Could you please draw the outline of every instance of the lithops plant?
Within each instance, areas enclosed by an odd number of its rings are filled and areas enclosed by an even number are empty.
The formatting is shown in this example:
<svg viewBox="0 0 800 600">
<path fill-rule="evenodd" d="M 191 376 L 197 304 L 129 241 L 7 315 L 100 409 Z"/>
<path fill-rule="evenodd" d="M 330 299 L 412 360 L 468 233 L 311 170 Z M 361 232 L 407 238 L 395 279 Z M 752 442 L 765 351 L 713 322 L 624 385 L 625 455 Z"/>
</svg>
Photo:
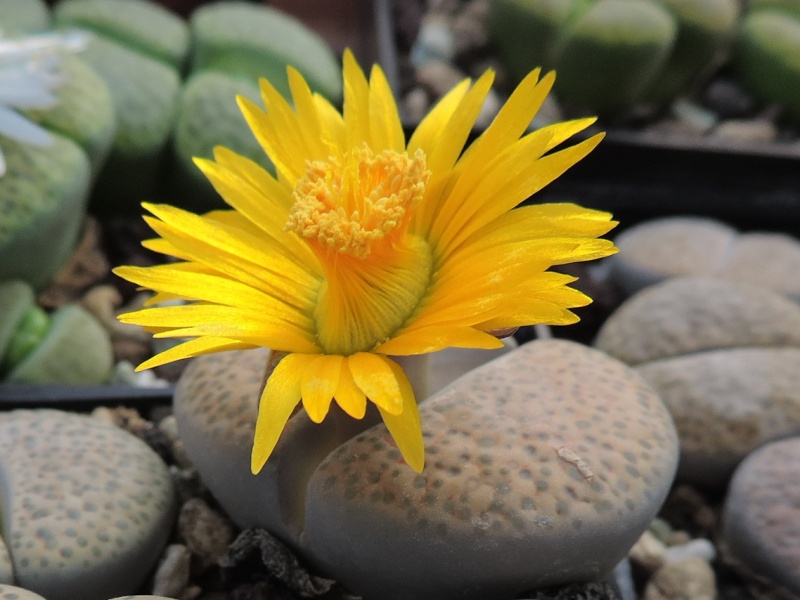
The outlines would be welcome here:
<svg viewBox="0 0 800 600">
<path fill-rule="evenodd" d="M 282 95 L 289 97 L 289 87 L 286 71 L 287 65 L 291 65 L 301 72 L 312 89 L 336 103 L 341 97 L 342 89 L 338 61 L 325 41 L 291 16 L 274 8 L 239 1 L 212 2 L 199 8 L 192 14 L 190 25 L 192 37 L 191 64 L 193 70 L 209 69 L 246 77 L 254 82 L 263 77 L 269 80 Z"/>
<path fill-rule="evenodd" d="M 44 0 L 0 0 L 0 27 L 4 35 L 14 36 L 45 31 L 49 28 L 50 20 L 50 12 Z"/>
<path fill-rule="evenodd" d="M 14 565 L 16 584 L 52 600 L 105 600 L 115 595 L 135 593 L 159 556 L 169 534 L 174 512 L 174 493 L 166 466 L 148 446 L 127 432 L 90 417 L 52 410 L 6 412 L 0 419 L 0 505 L 2 509 L 3 531 Z"/>
<path fill-rule="evenodd" d="M 533 342 L 470 372 L 420 405 L 429 464 L 420 475 L 404 467 L 385 427 L 380 424 L 339 447 L 313 473 L 309 484 L 303 545 L 308 556 L 326 573 L 365 598 L 464 598 L 513 597 L 523 591 L 557 584 L 596 580 L 609 573 L 647 526 L 659 508 L 671 484 L 677 457 L 677 437 L 668 413 L 655 393 L 630 368 L 596 351 L 571 342 L 551 340 Z"/>
<path fill-rule="evenodd" d="M 183 372 L 175 390 L 173 406 L 181 440 L 204 482 L 235 523 L 241 528 L 260 527 L 268 529 L 293 547 L 298 548 L 303 525 L 305 486 L 309 475 L 327 455 L 341 444 L 379 421 L 377 412 L 370 411 L 362 421 L 352 420 L 333 406 L 330 423 L 313 424 L 303 410 L 296 411 L 283 435 L 275 455 L 258 476 L 252 476 L 250 469 L 250 455 L 255 427 L 259 394 L 263 383 L 268 354 L 266 349 L 213 354 L 195 358 Z M 511 343 L 502 351 L 448 349 L 430 355 L 430 386 L 434 392 L 469 370 L 509 351 Z M 416 385 L 420 392 L 426 384 L 422 381 Z M 414 379 L 425 379 L 424 372 Z"/>
<path fill-rule="evenodd" d="M 542 65 L 559 72 L 555 89 L 560 99 L 592 112 L 614 113 L 642 101 L 659 104 L 670 102 L 688 87 L 696 77 L 727 53 L 738 24 L 739 6 L 737 0 L 661 0 L 649 2 L 634 0 L 552 0 L 545 2 L 526 0 L 499 0 L 490 4 L 489 31 L 512 75 L 518 79 L 534 67 Z"/>
<path fill-rule="evenodd" d="M 688 89 L 698 76 L 722 63 L 727 58 L 738 31 L 740 12 L 740 0 L 658 0 L 672 14 L 678 25 L 677 37 L 667 63 L 648 89 L 645 96 L 648 101 L 658 104 L 669 102 Z"/>
<path fill-rule="evenodd" d="M 15 383 L 62 384 L 101 384 L 108 380 L 113 364 L 113 351 L 109 337 L 102 325 L 90 314 L 78 305 L 65 305 L 49 315 L 33 303 L 33 290 L 25 282 L 13 281 L 0 283 L 0 306 L 3 310 L 0 314 L 0 378 Z"/>
<path fill-rule="evenodd" d="M 60 26 L 76 26 L 89 29 L 163 62 L 178 70 L 182 69 L 188 53 L 189 45 L 189 34 L 188 27 L 184 20 L 157 3 L 146 0 L 62 0 L 54 9 L 54 20 Z"/>
<path fill-rule="evenodd" d="M 67 56 L 62 62 L 63 83 L 55 91 L 57 103 L 54 107 L 44 110 L 29 110 L 24 114 L 47 129 L 69 138 L 81 146 L 88 155 L 95 177 L 104 164 L 114 138 L 116 127 L 116 116 L 110 92 L 105 82 L 83 61 L 75 56 Z"/>
<path fill-rule="evenodd" d="M 615 240 L 620 252 L 608 259 L 611 278 L 627 295 L 671 277 L 686 276 L 713 276 L 762 287 L 800 300 L 800 285 L 795 278 L 785 276 L 800 269 L 800 241 L 787 234 L 768 232 L 750 232 L 741 234 L 733 228 L 715 219 L 687 216 L 678 216 L 655 219 L 638 224 L 621 233 Z"/>
<path fill-rule="evenodd" d="M 40 595 L 25 589 L 11 585 L 0 584 L 0 600 L 47 600 Z"/>
<path fill-rule="evenodd" d="M 72 141 L 53 133 L 51 143 L 44 146 L 34 146 L 0 136 L 7 172 L 0 180 L 0 281 L 16 278 L 24 279 L 37 288 L 44 287 L 67 260 L 74 248 L 84 220 L 91 175 L 91 167 L 86 153 Z"/>
<path fill-rule="evenodd" d="M 265 348 L 203 356 L 193 359 L 182 375 L 176 387 L 173 404 L 179 433 L 188 454 L 206 485 L 234 522 L 241 528 L 264 527 L 296 548 L 302 529 L 306 480 L 323 458 L 342 443 L 379 420 L 377 413 L 368 415 L 363 421 L 355 420 L 338 411 L 319 425 L 313 423 L 302 409 L 291 418 L 273 458 L 257 477 L 251 473 L 250 461 L 258 404 L 268 352 Z"/>
<path fill-rule="evenodd" d="M 741 81 L 763 101 L 780 105 L 791 120 L 800 123 L 800 57 L 800 3 L 795 0 L 787 0 L 782 2 L 776 1 L 755 2 L 744 18 L 738 38 L 735 54 L 735 65 Z"/>
<path fill-rule="evenodd" d="M 737 464 L 752 450 L 766 441 L 800 431 L 800 306 L 773 292 L 723 280 L 696 277 L 672 279 L 641 291 L 624 302 L 599 331 L 595 344 L 599 348 L 631 365 L 657 390 L 673 416 L 682 443 L 678 479 L 703 487 L 720 490 L 725 485 Z"/>
<path fill-rule="evenodd" d="M 731 482 L 724 505 L 722 534 L 726 550 L 738 570 L 748 579 L 753 579 L 763 591 L 770 589 L 771 593 L 762 597 L 785 599 L 800 597 L 800 438 L 794 437 L 765 445 L 748 456 L 738 468 Z"/>
<path fill-rule="evenodd" d="M 268 168 L 272 166 L 243 117 L 236 101 L 236 95 L 242 95 L 255 102 L 259 102 L 259 91 L 256 84 L 247 80 L 234 78 L 216 71 L 200 71 L 188 79 L 183 89 L 173 136 L 172 151 L 176 164 L 172 174 L 175 179 L 173 183 L 175 204 L 196 212 L 204 212 L 213 208 L 224 208 L 225 204 L 193 161 L 193 157 L 212 158 L 214 146 L 222 145 Z"/>
<path fill-rule="evenodd" d="M 106 83 L 111 94 L 117 119 L 117 128 L 109 158 L 97 181 L 93 193 L 93 209 L 99 213 L 119 213 L 138 208 L 142 199 L 155 195 L 163 157 L 173 126 L 178 103 L 181 81 L 177 70 L 162 62 L 96 33 L 81 56 Z"/>
</svg>

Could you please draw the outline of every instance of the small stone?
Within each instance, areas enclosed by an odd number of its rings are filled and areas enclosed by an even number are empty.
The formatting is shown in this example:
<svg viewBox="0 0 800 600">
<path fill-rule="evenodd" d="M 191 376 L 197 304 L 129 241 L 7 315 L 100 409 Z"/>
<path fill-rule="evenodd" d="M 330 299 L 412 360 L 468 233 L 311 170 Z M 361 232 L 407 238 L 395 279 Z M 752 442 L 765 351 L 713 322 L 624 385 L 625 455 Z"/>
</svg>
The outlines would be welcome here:
<svg viewBox="0 0 800 600">
<path fill-rule="evenodd" d="M 754 575 L 771 581 L 773 585 L 783 589 L 784 596 L 794 598 L 800 596 L 800 437 L 792 437 L 765 445 L 749 455 L 738 467 L 730 485 L 724 506 L 722 535 L 727 551 L 744 569 L 744 576 Z"/>
<path fill-rule="evenodd" d="M 456 52 L 455 38 L 449 17 L 442 14 L 428 13 L 423 19 L 419 29 L 417 37 L 411 49 L 410 56 L 412 62 L 418 69 L 424 67 L 433 61 L 448 63 L 452 60 Z"/>
<path fill-rule="evenodd" d="M 176 465 L 181 468 L 190 468 L 193 466 L 186 452 L 183 442 L 178 434 L 177 423 L 174 414 L 170 414 L 158 423 L 159 428 L 170 442 L 170 452 Z"/>
<path fill-rule="evenodd" d="M 403 100 L 402 106 L 403 110 L 403 118 L 411 123 L 420 123 L 430 109 L 431 102 L 427 91 L 422 86 L 415 86 L 407 93 Z"/>
<path fill-rule="evenodd" d="M 127 432 L 87 416 L 53 410 L 18 410 L 0 415 L 0 503 L 4 507 L 3 532 L 14 564 L 16 583 L 53 600 L 105 600 L 112 596 L 134 592 L 151 570 L 165 543 L 173 522 L 174 496 L 166 466 L 149 447 Z"/>
<path fill-rule="evenodd" d="M 628 557 L 632 562 L 639 566 L 644 568 L 647 572 L 652 573 L 659 569 L 665 562 L 666 545 L 655 536 L 652 532 L 648 530 L 643 533 L 630 550 Z"/>
<path fill-rule="evenodd" d="M 704 134 L 710 130 L 716 125 L 717 117 L 713 112 L 699 105 L 684 99 L 679 99 L 671 105 L 671 113 L 685 123 L 693 131 Z"/>
<path fill-rule="evenodd" d="M 717 555 L 716 547 L 710 540 L 703 538 L 697 538 L 680 545 L 672 545 L 667 548 L 664 555 L 665 562 L 676 562 L 690 558 L 699 558 L 710 563 L 716 559 Z"/>
<path fill-rule="evenodd" d="M 443 96 L 459 83 L 467 77 L 464 73 L 452 65 L 442 60 L 430 60 L 416 70 L 416 81 L 430 92 L 437 99 Z"/>
<path fill-rule="evenodd" d="M 191 553 L 187 547 L 181 544 L 170 544 L 165 550 L 154 576 L 153 594 L 160 596 L 173 597 L 179 597 L 188 583 L 190 576 Z"/>
<path fill-rule="evenodd" d="M 760 119 L 754 119 L 750 120 L 732 120 L 724 121 L 714 128 L 711 134 L 710 138 L 743 145 L 757 145 L 772 144 L 777 140 L 778 134 L 778 130 L 774 123 Z"/>
<path fill-rule="evenodd" d="M 647 584 L 642 600 L 715 600 L 717 592 L 715 573 L 707 561 L 697 558 L 689 558 L 681 561 L 668 563 L 656 572 Z"/>
<path fill-rule="evenodd" d="M 216 564 L 225 553 L 234 536 L 234 531 L 229 521 L 211 508 L 202 500 L 198 498 L 194 498 L 185 502 L 180 509 L 178 519 L 178 530 L 181 537 L 192 554 L 198 558 L 201 570 Z"/>
<path fill-rule="evenodd" d="M 413 598 L 417 599 L 511 597 L 527 589 L 597 579 L 609 574 L 647 527 L 660 506 L 672 481 L 678 442 L 670 418 L 657 396 L 627 367 L 601 353 L 572 342 L 549 340 L 532 342 L 474 370 L 420 404 L 420 410 L 426 448 L 426 469 L 419 475 L 403 464 L 385 425 L 378 425 L 346 442 L 328 456 L 312 475 L 306 499 L 304 549 L 314 563 L 353 593 L 380 599 Z"/>
<path fill-rule="evenodd" d="M 724 119 L 739 119 L 748 116 L 756 109 L 756 101 L 736 82 L 720 78 L 717 78 L 709 84 L 703 96 L 704 104 Z"/>
<path fill-rule="evenodd" d="M 488 44 L 489 38 L 486 26 L 486 20 L 489 10 L 489 0 L 468 0 L 453 20 L 452 27 L 454 39 L 455 54 L 459 56 L 468 55 L 485 48 Z"/>
</svg>

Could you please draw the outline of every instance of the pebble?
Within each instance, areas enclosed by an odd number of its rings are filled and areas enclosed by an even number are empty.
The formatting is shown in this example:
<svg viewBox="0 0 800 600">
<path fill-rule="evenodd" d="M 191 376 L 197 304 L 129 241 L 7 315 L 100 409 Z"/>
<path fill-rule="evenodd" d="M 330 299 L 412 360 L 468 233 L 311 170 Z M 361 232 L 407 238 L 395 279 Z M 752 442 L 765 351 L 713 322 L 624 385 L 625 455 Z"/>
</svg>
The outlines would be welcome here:
<svg viewBox="0 0 800 600">
<path fill-rule="evenodd" d="M 675 562 L 690 558 L 698 558 L 710 563 L 716 559 L 717 555 L 716 547 L 710 540 L 703 538 L 696 538 L 684 544 L 678 545 L 673 545 L 666 548 L 664 555 L 664 559 L 666 563 Z"/>
<path fill-rule="evenodd" d="M 714 572 L 709 563 L 701 558 L 688 558 L 680 561 L 668 563 L 658 570 L 648 582 L 644 590 L 643 600 L 715 600 L 717 596 L 716 580 Z"/>
<path fill-rule="evenodd" d="M 739 84 L 734 81 L 718 78 L 709 84 L 703 95 L 703 103 L 723 119 L 740 119 L 752 114 L 756 107 L 756 102 Z"/>
<path fill-rule="evenodd" d="M 652 573 L 659 569 L 666 562 L 665 558 L 667 546 L 660 540 L 649 530 L 643 533 L 630 550 L 628 557 L 631 562 L 645 569 L 648 573 Z"/>
<path fill-rule="evenodd" d="M 737 144 L 746 145 L 758 145 L 771 144 L 776 142 L 778 137 L 778 129 L 775 124 L 767 120 L 759 119 L 742 120 L 740 119 L 734 119 L 720 122 L 713 130 L 710 135 L 711 139 L 715 139 L 727 141 Z"/>
<path fill-rule="evenodd" d="M 427 468 L 419 475 L 406 467 L 383 424 L 359 435 L 334 451 L 312 474 L 307 497 L 304 549 L 313 562 L 352 592 L 368 598 L 458 598 L 512 597 L 523 590 L 570 582 L 592 580 L 609 574 L 647 527 L 663 501 L 672 480 L 678 445 L 670 418 L 657 396 L 625 365 L 583 345 L 559 340 L 535 341 L 473 371 L 420 405 L 426 448 Z"/>
<path fill-rule="evenodd" d="M 178 531 L 186 546 L 197 559 L 202 570 L 216 564 L 221 557 L 226 553 L 228 546 L 234 539 L 234 529 L 227 519 L 212 509 L 201 498 L 191 498 L 181 506 L 178 517 Z"/>
<path fill-rule="evenodd" d="M 775 597 L 800 597 L 800 437 L 791 437 L 767 444 L 750 454 L 738 467 L 731 482 L 724 505 L 722 536 L 726 549 L 746 578 L 754 574 L 761 580 L 767 579 L 783 590 L 784 596 L 776 593 Z"/>
<path fill-rule="evenodd" d="M 17 410 L 0 416 L 0 502 L 5 510 L 3 533 L 15 567 L 16 583 L 51 600 L 106 600 L 112 596 L 135 591 L 150 571 L 164 546 L 173 521 L 174 497 L 166 466 L 148 446 L 127 432 L 90 417 L 56 410 Z"/>
<path fill-rule="evenodd" d="M 170 544 L 165 550 L 154 576 L 153 583 L 153 594 L 168 597 L 180 597 L 181 593 L 188 584 L 190 577 L 190 570 L 192 554 L 186 546 L 181 544 Z"/>
</svg>

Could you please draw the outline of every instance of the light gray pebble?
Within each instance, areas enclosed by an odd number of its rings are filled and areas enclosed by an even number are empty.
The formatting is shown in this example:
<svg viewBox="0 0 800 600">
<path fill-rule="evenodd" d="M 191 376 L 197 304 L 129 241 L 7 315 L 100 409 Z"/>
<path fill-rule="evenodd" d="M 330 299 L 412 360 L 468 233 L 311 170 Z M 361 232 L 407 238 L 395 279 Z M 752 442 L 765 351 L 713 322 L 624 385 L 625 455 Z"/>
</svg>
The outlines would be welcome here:
<svg viewBox="0 0 800 600">
<path fill-rule="evenodd" d="M 778 130 L 774 123 L 761 119 L 755 119 L 751 120 L 732 120 L 724 121 L 717 126 L 711 133 L 711 138 L 744 145 L 759 144 L 770 144 L 775 142 L 778 136 Z"/>
<path fill-rule="evenodd" d="M 154 576 L 153 585 L 153 594 L 158 596 L 175 597 L 180 597 L 181 593 L 188 583 L 190 578 L 191 556 L 190 550 L 184 544 L 170 544 L 165 550 Z"/>
<path fill-rule="evenodd" d="M 717 593 L 715 574 L 710 564 L 705 560 L 698 558 L 688 558 L 683 560 L 666 564 L 655 573 L 648 582 L 644 590 L 643 600 L 715 600 Z"/>
<path fill-rule="evenodd" d="M 180 437 L 177 428 L 177 422 L 174 415 L 171 414 L 160 421 L 158 425 L 159 429 L 166 435 L 170 443 L 170 450 L 176 465 L 182 468 L 192 468 L 191 460 L 186 452 L 183 442 Z"/>
<path fill-rule="evenodd" d="M 201 498 L 193 498 L 184 503 L 179 512 L 178 523 L 178 530 L 187 547 L 199 560 L 201 567 L 205 568 L 217 563 L 218 559 L 223 556 L 234 537 L 234 531 L 232 525 L 227 519 L 211 508 Z"/>
<path fill-rule="evenodd" d="M 716 547 L 710 540 L 703 538 L 696 538 L 684 544 L 667 547 L 664 553 L 664 558 L 665 562 L 677 562 L 689 558 L 699 558 L 711 562 L 716 559 L 717 553 Z"/>
<path fill-rule="evenodd" d="M 433 13 L 428 13 L 421 23 L 417 37 L 411 49 L 410 57 L 413 64 L 418 68 L 423 67 L 432 61 L 451 62 L 456 52 L 456 40 L 449 18 L 444 15 Z"/>
</svg>

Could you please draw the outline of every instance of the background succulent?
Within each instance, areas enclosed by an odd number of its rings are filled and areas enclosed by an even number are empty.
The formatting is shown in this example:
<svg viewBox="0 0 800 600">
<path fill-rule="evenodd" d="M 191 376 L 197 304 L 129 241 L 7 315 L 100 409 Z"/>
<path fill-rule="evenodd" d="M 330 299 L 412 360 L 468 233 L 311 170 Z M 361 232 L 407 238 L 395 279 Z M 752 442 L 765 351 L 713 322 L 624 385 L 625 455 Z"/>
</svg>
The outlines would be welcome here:
<svg viewBox="0 0 800 600">
<path fill-rule="evenodd" d="M 550 0 L 543 2 L 532 0 L 499 0 L 489 4 L 489 32 L 512 76 L 517 80 L 537 65 L 557 69 L 559 77 L 555 88 L 560 99 L 592 112 L 612 113 L 640 101 L 662 104 L 672 100 L 689 86 L 699 75 L 724 57 L 735 35 L 739 14 L 738 0 Z"/>
</svg>

